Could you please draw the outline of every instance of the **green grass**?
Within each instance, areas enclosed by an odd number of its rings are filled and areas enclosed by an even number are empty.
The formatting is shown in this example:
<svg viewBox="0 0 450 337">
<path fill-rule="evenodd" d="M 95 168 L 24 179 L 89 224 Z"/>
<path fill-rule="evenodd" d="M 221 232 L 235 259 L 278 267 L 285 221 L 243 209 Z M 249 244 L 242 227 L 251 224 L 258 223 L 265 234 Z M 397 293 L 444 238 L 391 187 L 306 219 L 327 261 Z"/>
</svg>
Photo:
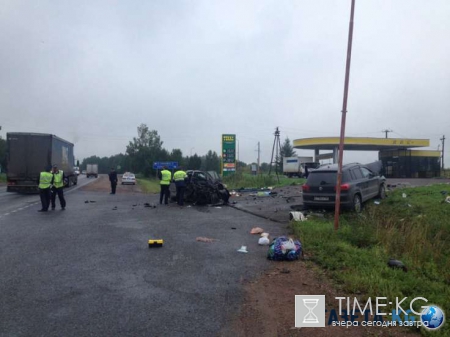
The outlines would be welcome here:
<svg viewBox="0 0 450 337">
<path fill-rule="evenodd" d="M 0 183 L 2 183 L 6 182 L 6 174 L 4 173 L 0 173 Z"/>
<path fill-rule="evenodd" d="M 447 168 L 447 169 L 441 171 L 441 177 L 446 178 L 450 178 L 450 169 Z"/>
<path fill-rule="evenodd" d="M 223 180 L 229 190 L 233 189 L 246 188 L 260 188 L 272 186 L 273 187 L 278 187 L 292 185 L 302 185 L 305 181 L 305 179 L 295 178 L 288 178 L 282 175 L 279 175 L 279 182 L 277 176 L 273 174 L 270 176 L 266 174 L 258 175 L 254 176 L 246 173 L 238 173 L 231 176 L 224 177 Z"/>
<path fill-rule="evenodd" d="M 380 205 L 376 205 L 370 200 L 361 214 L 346 213 L 341 216 L 339 231 L 334 232 L 332 219 L 309 219 L 304 222 L 291 223 L 295 233 L 303 243 L 306 253 L 311 255 L 311 259 L 329 273 L 343 295 L 362 294 L 363 301 L 369 297 L 384 296 L 389 298 L 406 297 L 410 300 L 419 296 L 427 298 L 430 304 L 436 304 L 450 316 L 450 204 L 444 202 L 445 196 L 439 192 L 446 190 L 450 195 L 450 184 L 441 184 L 432 186 L 404 189 L 392 192 L 387 199 L 382 200 Z M 386 263 L 391 257 L 401 260 L 409 268 L 407 273 L 389 268 Z M 421 330 L 423 335 L 438 336 L 450 336 L 450 325 L 448 320 L 438 332 L 431 333 L 426 330 Z M 418 301 L 416 311 L 424 304 Z M 406 193 L 407 197 L 403 198 L 401 193 Z"/>
<path fill-rule="evenodd" d="M 137 178 L 136 180 L 138 185 L 139 185 L 144 193 L 159 193 L 160 191 L 160 187 L 159 180 L 146 178 Z"/>
</svg>

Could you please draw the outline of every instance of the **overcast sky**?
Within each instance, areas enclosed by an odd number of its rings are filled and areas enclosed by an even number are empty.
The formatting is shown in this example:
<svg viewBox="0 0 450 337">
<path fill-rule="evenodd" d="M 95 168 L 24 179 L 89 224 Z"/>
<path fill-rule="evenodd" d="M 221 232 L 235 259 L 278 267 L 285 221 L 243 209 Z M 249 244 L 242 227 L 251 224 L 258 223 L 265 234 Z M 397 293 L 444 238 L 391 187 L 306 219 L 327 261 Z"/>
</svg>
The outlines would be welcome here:
<svg viewBox="0 0 450 337">
<path fill-rule="evenodd" d="M 79 160 L 91 155 L 108 156 L 125 151 L 127 143 L 136 135 L 136 127 L 143 122 L 160 133 L 165 149 L 181 148 L 184 154 L 203 154 L 210 149 L 221 152 L 221 133 L 236 133 L 239 140 L 240 159 L 246 162 L 256 161 L 257 141 L 261 142 L 261 161 L 270 161 L 275 126 L 280 128 L 282 142 L 286 136 L 292 140 L 306 137 L 339 136 L 350 8 L 350 0 L 268 1 L 264 0 L 188 1 L 68 1 L 0 0 L 0 135 L 5 137 L 7 132 L 36 132 L 51 133 L 75 143 L 75 156 Z M 391 137 L 429 138 L 432 149 L 437 149 L 443 134 L 450 137 L 450 0 L 356 0 L 356 6 L 346 136 L 384 137 L 383 129 L 392 129 Z M 345 152 L 344 161 L 365 161 L 376 157 L 376 153 Z M 450 139 L 446 145 L 446 167 L 450 166 Z M 296 151 L 302 155 L 312 155 L 312 151 Z"/>
</svg>

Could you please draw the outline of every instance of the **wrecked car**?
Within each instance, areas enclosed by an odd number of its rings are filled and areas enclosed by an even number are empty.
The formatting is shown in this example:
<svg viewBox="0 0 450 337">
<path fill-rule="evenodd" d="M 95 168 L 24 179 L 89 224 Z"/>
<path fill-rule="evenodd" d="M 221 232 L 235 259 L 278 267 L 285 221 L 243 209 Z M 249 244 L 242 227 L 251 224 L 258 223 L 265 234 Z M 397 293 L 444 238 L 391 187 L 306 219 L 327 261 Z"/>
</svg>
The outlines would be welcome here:
<svg viewBox="0 0 450 337">
<path fill-rule="evenodd" d="M 184 201 L 196 205 L 216 204 L 220 203 L 227 204 L 230 196 L 230 194 L 226 187 L 221 181 L 220 176 L 214 171 L 186 170 L 187 177 L 186 180 L 186 189 L 184 195 Z M 171 199 L 172 201 L 176 201 L 176 188 L 173 182 L 170 187 Z"/>
<path fill-rule="evenodd" d="M 362 210 L 363 203 L 370 199 L 375 198 L 385 199 L 386 193 L 386 178 L 379 173 L 382 167 L 381 160 L 367 165 L 356 163 L 343 165 L 342 170 L 341 197 L 341 204 L 343 208 L 347 208 L 359 212 Z M 338 166 L 337 164 L 330 164 L 328 165 L 323 165 L 316 169 L 311 171 L 306 182 L 302 187 L 303 193 L 303 203 L 305 208 L 335 208 L 336 187 Z"/>
</svg>

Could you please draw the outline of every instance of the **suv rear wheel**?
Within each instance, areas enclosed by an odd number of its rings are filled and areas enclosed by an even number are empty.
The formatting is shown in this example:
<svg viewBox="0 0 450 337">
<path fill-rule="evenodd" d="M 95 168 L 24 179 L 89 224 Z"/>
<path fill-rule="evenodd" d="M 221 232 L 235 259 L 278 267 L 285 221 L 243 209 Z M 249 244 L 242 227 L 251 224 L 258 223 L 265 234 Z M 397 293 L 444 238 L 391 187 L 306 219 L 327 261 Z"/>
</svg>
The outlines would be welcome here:
<svg viewBox="0 0 450 337">
<path fill-rule="evenodd" d="M 362 210 L 362 203 L 361 196 L 359 194 L 355 194 L 353 200 L 353 209 L 356 213 L 360 213 Z"/>
</svg>

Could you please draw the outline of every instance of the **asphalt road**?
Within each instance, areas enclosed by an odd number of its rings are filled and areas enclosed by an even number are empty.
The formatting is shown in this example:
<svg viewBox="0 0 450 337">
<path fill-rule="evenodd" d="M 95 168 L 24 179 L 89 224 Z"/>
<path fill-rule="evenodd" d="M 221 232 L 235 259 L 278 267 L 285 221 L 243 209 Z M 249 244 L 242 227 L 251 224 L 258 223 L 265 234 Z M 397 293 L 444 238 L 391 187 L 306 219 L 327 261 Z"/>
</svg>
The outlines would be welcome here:
<svg viewBox="0 0 450 337">
<path fill-rule="evenodd" d="M 35 208 L 37 210 L 41 208 L 40 199 L 38 194 L 23 195 L 15 193 L 6 192 L 6 185 L 2 185 L 0 188 L 0 222 L 7 220 L 8 215 L 14 214 L 28 208 L 28 207 Z M 80 188 L 92 182 L 94 179 L 88 179 L 84 176 L 80 175 L 78 178 L 78 184 L 67 189 L 65 189 L 65 193 L 69 195 Z"/>
<path fill-rule="evenodd" d="M 156 203 L 157 195 L 110 194 L 86 191 L 76 188 L 66 192 L 67 208 L 46 213 L 36 212 L 40 208 L 38 196 L 0 195 L 0 336 L 109 336 L 213 336 L 224 330 L 230 331 L 230 325 L 243 303 L 243 283 L 255 278 L 271 265 L 266 259 L 266 247 L 257 246 L 258 237 L 249 234 L 251 227 L 260 226 L 273 235 L 285 233 L 285 226 L 259 218 L 229 207 L 180 208 L 172 206 L 143 207 L 144 202 Z M 151 238 L 164 238 L 164 247 L 148 249 L 147 241 Z M 198 235 L 219 240 L 212 243 L 196 242 Z M 248 245 L 249 254 L 236 252 L 241 245 Z M 80 179 L 79 187 L 88 181 Z"/>
</svg>

